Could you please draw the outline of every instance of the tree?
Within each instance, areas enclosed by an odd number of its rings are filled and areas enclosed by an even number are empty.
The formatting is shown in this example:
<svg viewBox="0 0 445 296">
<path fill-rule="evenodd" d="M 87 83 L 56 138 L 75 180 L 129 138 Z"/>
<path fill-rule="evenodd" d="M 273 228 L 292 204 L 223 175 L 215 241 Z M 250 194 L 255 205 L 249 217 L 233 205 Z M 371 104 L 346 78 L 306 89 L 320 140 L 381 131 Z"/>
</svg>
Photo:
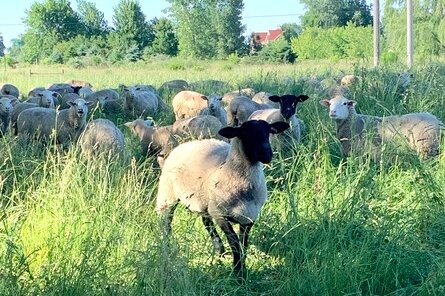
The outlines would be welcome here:
<svg viewBox="0 0 445 296">
<path fill-rule="evenodd" d="M 295 23 L 285 23 L 280 26 L 283 31 L 283 36 L 285 40 L 289 43 L 290 43 L 292 38 L 297 37 L 302 31 L 301 26 Z"/>
<path fill-rule="evenodd" d="M 142 49 L 146 46 L 152 41 L 150 32 L 139 2 L 136 0 L 120 0 L 117 7 L 114 10 L 113 22 L 114 26 L 114 32 L 123 39 L 129 41 L 135 41 L 139 49 Z"/>
<path fill-rule="evenodd" d="M 163 54 L 167 55 L 174 56 L 178 53 L 178 41 L 175 34 L 172 22 L 166 18 L 159 18 L 161 19 L 156 19 L 152 20 L 153 26 L 154 39 L 149 49 L 149 54 Z"/>
<path fill-rule="evenodd" d="M 82 26 L 78 15 L 72 8 L 68 0 L 47 0 L 42 3 L 36 2 L 32 4 L 30 9 L 26 11 L 25 23 L 34 34 L 37 34 L 43 38 L 47 35 L 51 35 L 58 41 L 68 40 L 81 32 Z"/>
<path fill-rule="evenodd" d="M 324 28 L 340 26 L 345 26 L 349 22 L 351 22 L 357 26 L 366 26 L 372 24 L 371 7 L 367 5 L 366 0 L 299 0 L 306 6 L 307 10 L 302 19 L 302 24 L 303 28 L 312 27 L 322 27 Z"/>
<path fill-rule="evenodd" d="M 108 25 L 104 17 L 104 13 L 98 10 L 95 4 L 84 0 L 78 0 L 77 4 L 80 21 L 83 25 L 83 34 L 87 37 L 99 36 L 103 36 L 107 34 L 109 30 Z"/>
<path fill-rule="evenodd" d="M 0 36 L 0 57 L 3 57 L 5 53 L 4 52 L 6 48 L 5 47 L 3 40 L 3 36 L 1 34 Z"/>
<path fill-rule="evenodd" d="M 206 58 L 223 57 L 244 47 L 243 36 L 244 28 L 241 23 L 241 14 L 243 7 L 243 1 L 239 0 L 167 0 L 171 5 L 170 10 L 175 21 L 179 45 L 180 54 L 190 56 L 201 58 Z"/>
</svg>

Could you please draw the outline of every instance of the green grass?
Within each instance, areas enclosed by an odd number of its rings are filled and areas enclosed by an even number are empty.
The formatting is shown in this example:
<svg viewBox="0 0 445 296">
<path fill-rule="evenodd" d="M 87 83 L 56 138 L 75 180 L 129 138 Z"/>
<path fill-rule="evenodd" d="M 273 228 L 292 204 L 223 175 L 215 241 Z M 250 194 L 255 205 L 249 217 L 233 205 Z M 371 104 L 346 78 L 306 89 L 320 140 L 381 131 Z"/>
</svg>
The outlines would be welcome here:
<svg viewBox="0 0 445 296">
<path fill-rule="evenodd" d="M 299 107 L 298 113 L 308 127 L 302 144 L 287 150 L 276 151 L 273 162 L 265 168 L 270 197 L 252 231 L 247 261 L 247 282 L 240 286 L 232 273 L 231 256 L 219 258 L 213 254 L 211 243 L 199 217 L 179 206 L 173 224 L 173 236 L 169 245 L 161 240 L 159 219 L 154 210 L 154 200 L 160 171 L 152 159 L 143 159 L 137 140 L 122 124 L 129 118 L 113 118 L 125 133 L 127 155 L 111 162 L 81 160 L 76 147 L 64 153 L 52 146 L 29 145 L 8 135 L 0 139 L 0 190 L 1 194 L 0 233 L 0 295 L 443 295 L 445 291 L 445 152 L 435 159 L 423 160 L 410 153 L 399 154 L 388 146 L 378 164 L 363 158 L 339 159 L 339 145 L 335 139 L 334 126 L 318 101 L 325 96 L 320 92 L 309 92 L 310 99 Z M 172 70 L 168 63 L 77 70 L 65 69 L 64 74 L 27 76 L 25 68 L 9 70 L 0 75 L 2 81 L 16 84 L 24 94 L 31 87 L 72 79 L 88 80 L 96 87 L 116 87 L 120 84 L 148 83 L 157 86 L 168 79 L 184 79 L 191 81 L 210 78 L 228 81 L 233 87 L 246 86 L 277 93 L 307 93 L 303 84 L 284 85 L 281 80 L 285 76 L 297 77 L 313 74 L 323 78 L 353 72 L 363 77 L 363 84 L 353 92 L 360 112 L 375 115 L 423 111 L 430 111 L 445 121 L 445 64 L 429 63 L 415 69 L 413 82 L 406 94 L 397 94 L 395 69 L 375 69 L 341 62 L 335 66 L 327 61 L 301 63 L 291 66 L 265 66 L 235 65 L 227 68 L 224 63 L 184 62 L 185 70 Z M 166 122 L 171 120 L 171 114 L 162 114 L 158 117 Z M 39 71 L 56 72 L 53 68 L 42 66 Z"/>
</svg>

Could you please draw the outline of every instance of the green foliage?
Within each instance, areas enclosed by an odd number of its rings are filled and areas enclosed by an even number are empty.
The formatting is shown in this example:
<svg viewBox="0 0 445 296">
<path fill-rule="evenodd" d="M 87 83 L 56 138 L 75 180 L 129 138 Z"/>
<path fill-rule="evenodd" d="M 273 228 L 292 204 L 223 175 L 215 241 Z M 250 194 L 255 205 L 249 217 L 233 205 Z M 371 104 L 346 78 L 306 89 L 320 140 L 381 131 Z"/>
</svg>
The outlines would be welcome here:
<svg viewBox="0 0 445 296">
<path fill-rule="evenodd" d="M 276 40 L 265 45 L 262 49 L 258 54 L 258 58 L 264 62 L 271 63 L 294 63 L 297 57 L 295 53 L 292 51 L 291 47 L 287 41 L 282 37 L 281 37 Z"/>
<path fill-rule="evenodd" d="M 350 57 L 353 58 L 360 58 L 372 56 L 373 48 L 373 36 L 372 27 L 357 27 L 349 23 L 347 26 L 334 28 L 325 29 L 314 27 L 305 29 L 297 38 L 293 38 L 291 42 L 292 50 L 302 59 L 342 58 Z"/>
<path fill-rule="evenodd" d="M 109 30 L 108 26 L 103 13 L 97 9 L 95 4 L 91 2 L 87 2 L 86 0 L 78 0 L 77 4 L 80 21 L 84 28 L 82 33 L 87 37 L 102 36 L 106 35 Z"/>
<path fill-rule="evenodd" d="M 173 56 L 177 55 L 178 51 L 178 41 L 172 23 L 169 19 L 165 18 L 153 19 L 153 29 L 154 39 L 150 46 L 147 47 L 144 54 L 153 55 L 166 55 Z"/>
<path fill-rule="evenodd" d="M 239 0 L 194 0 L 185 2 L 181 0 L 168 0 L 171 5 L 171 11 L 177 25 L 177 32 L 180 54 L 186 56 L 190 56 L 200 58 L 223 58 L 233 52 L 242 50 L 244 45 L 242 35 L 244 28 L 241 23 L 241 15 L 243 7 L 243 1 Z"/>
<path fill-rule="evenodd" d="M 119 39 L 119 41 L 115 43 L 118 47 L 117 51 L 121 52 L 122 51 L 120 47 L 121 44 L 127 42 L 133 45 L 133 40 L 140 50 L 141 50 L 152 42 L 152 33 L 146 21 L 140 5 L 137 0 L 120 0 L 118 4 L 114 9 L 113 23 L 114 25 L 114 35 L 117 37 L 112 37 L 113 40 Z"/>
<path fill-rule="evenodd" d="M 301 26 L 295 23 L 285 23 L 280 26 L 280 27 L 283 31 L 283 35 L 285 40 L 289 43 L 291 42 L 291 39 L 297 37 L 300 33 L 301 35 L 302 30 Z"/>
<path fill-rule="evenodd" d="M 3 42 L 3 37 L 0 33 L 0 57 L 3 57 L 5 53 L 4 52 L 6 48 Z"/>
<path fill-rule="evenodd" d="M 320 27 L 324 28 L 345 26 L 346 24 L 351 23 L 357 26 L 366 26 L 371 25 L 373 20 L 371 14 L 371 9 L 365 0 L 302 0 L 301 2 L 305 4 L 307 10 L 302 18 L 302 25 L 304 29 L 311 27 Z"/>
</svg>

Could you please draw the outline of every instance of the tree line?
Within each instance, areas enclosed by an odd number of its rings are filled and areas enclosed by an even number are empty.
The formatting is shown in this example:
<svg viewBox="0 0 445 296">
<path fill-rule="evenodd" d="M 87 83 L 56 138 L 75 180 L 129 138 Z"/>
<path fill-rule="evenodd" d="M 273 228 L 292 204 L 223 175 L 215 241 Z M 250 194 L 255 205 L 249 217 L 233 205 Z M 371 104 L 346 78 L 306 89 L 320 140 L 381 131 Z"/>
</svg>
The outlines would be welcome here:
<svg viewBox="0 0 445 296">
<path fill-rule="evenodd" d="M 112 24 L 108 24 L 103 13 L 93 3 L 86 0 L 77 0 L 75 10 L 69 0 L 45 0 L 33 3 L 27 11 L 24 21 L 26 28 L 25 33 L 13 41 L 8 55 L 10 60 L 29 63 L 69 63 L 74 66 L 85 63 L 94 65 L 109 62 L 114 63 L 148 59 L 154 56 L 183 56 L 204 59 L 225 59 L 231 56 L 239 56 L 266 62 L 293 62 L 296 58 L 367 57 L 372 56 L 372 21 L 371 6 L 364 0 L 301 0 L 306 9 L 300 23 L 286 23 L 281 26 L 284 31 L 283 37 L 279 40 L 263 46 L 255 35 L 245 36 L 245 27 L 242 23 L 242 14 L 245 3 L 241 0 L 166 0 L 171 5 L 167 8 L 169 16 L 147 20 L 138 0 L 120 0 L 113 12 Z M 445 0 L 416 1 L 415 14 L 415 27 L 416 51 L 425 54 L 443 54 L 445 50 Z M 404 54 L 405 26 L 406 11 L 405 1 L 395 0 L 386 0 L 382 21 L 383 59 L 386 51 L 388 57 L 394 59 Z M 4 46 L 0 35 L 0 57 L 4 52 Z"/>
</svg>

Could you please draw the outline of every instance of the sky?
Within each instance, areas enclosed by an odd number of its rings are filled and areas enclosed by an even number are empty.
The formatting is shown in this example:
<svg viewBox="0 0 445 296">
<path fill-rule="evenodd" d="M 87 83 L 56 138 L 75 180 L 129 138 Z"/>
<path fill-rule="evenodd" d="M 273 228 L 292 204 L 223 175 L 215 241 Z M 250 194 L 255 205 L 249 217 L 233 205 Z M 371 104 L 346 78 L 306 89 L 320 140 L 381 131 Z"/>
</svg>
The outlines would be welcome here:
<svg viewBox="0 0 445 296">
<path fill-rule="evenodd" d="M 242 22 L 246 27 L 245 35 L 250 35 L 251 32 L 265 31 L 276 28 L 284 23 L 292 22 L 299 23 L 301 17 L 304 13 L 304 5 L 298 0 L 276 0 L 272 1 L 244 0 L 243 18 Z M 1 0 L 2 17 L 0 19 L 0 34 L 3 38 L 4 43 L 7 48 L 11 46 L 11 39 L 17 38 L 21 34 L 25 32 L 26 28 L 23 22 L 26 15 L 25 11 L 29 9 L 34 2 L 43 2 L 43 0 L 17 0 L 13 1 L 9 0 Z M 168 16 L 162 11 L 171 5 L 164 0 L 139 0 L 143 12 L 148 20 L 158 17 Z M 119 2 L 119 0 L 88 0 L 95 3 L 97 8 L 104 13 L 109 25 L 112 25 L 113 10 Z M 76 0 L 71 0 L 71 6 L 76 10 Z"/>
</svg>

